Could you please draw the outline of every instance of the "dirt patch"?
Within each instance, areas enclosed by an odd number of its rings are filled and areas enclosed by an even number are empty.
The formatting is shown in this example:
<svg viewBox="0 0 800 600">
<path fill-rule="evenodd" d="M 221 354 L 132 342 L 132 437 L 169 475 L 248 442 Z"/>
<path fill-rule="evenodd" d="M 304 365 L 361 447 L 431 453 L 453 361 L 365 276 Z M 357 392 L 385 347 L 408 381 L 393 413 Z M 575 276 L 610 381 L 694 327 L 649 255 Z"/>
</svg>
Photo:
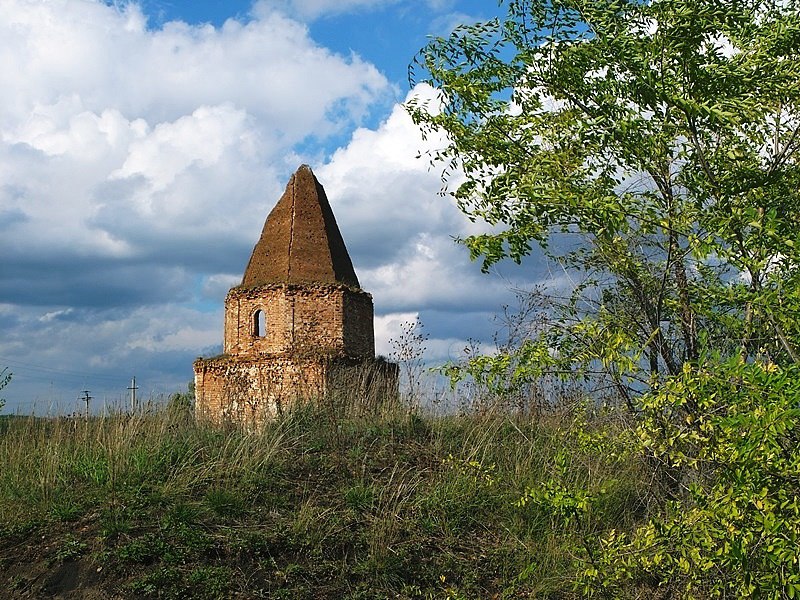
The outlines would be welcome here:
<svg viewBox="0 0 800 600">
<path fill-rule="evenodd" d="M 21 538 L 0 540 L 0 589 L 4 600 L 56 599 L 61 600 L 112 600 L 124 597 L 111 590 L 118 589 L 117 582 L 109 581 L 103 569 L 91 556 L 93 542 L 96 538 L 92 522 L 74 523 L 74 528 L 52 529 L 46 532 L 33 532 Z"/>
<path fill-rule="evenodd" d="M 40 561 L 23 565 L 14 565 L 3 573 L 1 580 L 4 582 L 6 591 L 4 597 L 10 600 L 47 599 L 70 600 L 110 600 L 121 597 L 105 589 L 102 573 L 92 560 L 85 559 L 69 560 L 59 564 L 50 564 L 46 561 Z"/>
<path fill-rule="evenodd" d="M 91 560 L 75 560 L 65 562 L 50 569 L 38 591 L 39 596 L 45 598 L 55 598 L 67 600 L 79 599 L 97 600 L 111 598 L 112 596 L 103 590 L 101 573 Z"/>
</svg>

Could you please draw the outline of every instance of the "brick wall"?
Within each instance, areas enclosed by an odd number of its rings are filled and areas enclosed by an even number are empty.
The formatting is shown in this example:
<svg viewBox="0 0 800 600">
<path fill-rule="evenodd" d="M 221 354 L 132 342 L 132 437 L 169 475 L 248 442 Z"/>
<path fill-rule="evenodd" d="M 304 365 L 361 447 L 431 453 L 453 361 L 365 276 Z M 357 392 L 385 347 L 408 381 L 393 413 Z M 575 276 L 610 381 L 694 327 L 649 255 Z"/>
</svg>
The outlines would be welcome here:
<svg viewBox="0 0 800 600">
<path fill-rule="evenodd" d="M 311 354 L 358 357 L 374 356 L 373 310 L 371 296 L 365 292 L 340 285 L 268 285 L 252 288 L 233 287 L 225 300 L 225 315 L 224 353 L 228 355 L 249 356 L 288 354 L 306 355 Z M 266 330 L 264 337 L 255 336 L 255 317 L 258 310 L 264 311 Z"/>
<path fill-rule="evenodd" d="M 325 394 L 334 372 L 337 380 L 352 368 L 374 358 L 373 304 L 369 293 L 338 284 L 271 284 L 255 287 L 237 287 L 230 290 L 225 302 L 224 354 L 215 358 L 197 360 L 194 365 L 197 414 L 199 418 L 219 423 L 228 422 L 255 424 L 272 417 L 296 400 L 317 398 Z M 257 335 L 257 311 L 263 311 L 265 328 L 264 336 Z"/>
<path fill-rule="evenodd" d="M 398 402 L 398 369 L 396 364 L 373 358 L 364 359 L 312 357 L 277 357 L 245 359 L 239 357 L 222 356 L 210 359 L 199 359 L 194 363 L 197 418 L 218 424 L 233 423 L 249 426 L 256 426 L 274 417 L 298 402 L 318 401 L 324 397 L 326 403 L 349 404 L 360 412 L 378 411 L 389 403 Z"/>
<path fill-rule="evenodd" d="M 200 359 L 194 364 L 195 374 L 196 410 L 198 418 L 218 423 L 233 422 L 252 425 L 273 417 L 298 400 L 308 400 L 320 397 L 324 393 L 327 369 L 326 362 L 314 359 L 302 360 L 285 357 L 273 357 L 267 360 L 232 358 L 223 356 L 211 359 Z"/>
<path fill-rule="evenodd" d="M 347 355 L 360 358 L 371 358 L 375 356 L 374 328 L 374 317 L 372 299 L 370 295 L 365 293 L 357 294 L 347 290 L 343 295 L 343 337 Z"/>
</svg>

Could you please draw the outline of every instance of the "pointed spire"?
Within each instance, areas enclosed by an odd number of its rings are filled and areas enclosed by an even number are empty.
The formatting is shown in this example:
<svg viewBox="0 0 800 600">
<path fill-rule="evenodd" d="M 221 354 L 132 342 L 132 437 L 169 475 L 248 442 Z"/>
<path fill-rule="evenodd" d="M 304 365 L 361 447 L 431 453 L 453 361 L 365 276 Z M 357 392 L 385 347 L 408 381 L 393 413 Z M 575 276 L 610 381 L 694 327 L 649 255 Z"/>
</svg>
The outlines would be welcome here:
<svg viewBox="0 0 800 600">
<path fill-rule="evenodd" d="M 360 287 L 348 253 L 324 190 L 308 165 L 302 165 L 291 178 L 282 197 L 267 217 L 261 236 L 254 249 L 244 274 L 242 285 L 247 287 L 273 283 L 340 283 L 356 287 Z"/>
</svg>

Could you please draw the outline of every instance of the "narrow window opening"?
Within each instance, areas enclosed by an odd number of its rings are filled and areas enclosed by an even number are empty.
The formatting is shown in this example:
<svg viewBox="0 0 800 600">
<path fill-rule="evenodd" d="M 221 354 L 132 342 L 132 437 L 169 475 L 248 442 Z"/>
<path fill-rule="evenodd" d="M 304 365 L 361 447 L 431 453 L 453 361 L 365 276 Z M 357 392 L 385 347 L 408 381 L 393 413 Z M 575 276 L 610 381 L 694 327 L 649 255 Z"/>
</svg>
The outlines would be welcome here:
<svg viewBox="0 0 800 600">
<path fill-rule="evenodd" d="M 261 338 L 266 336 L 266 317 L 264 311 L 259 309 L 255 312 L 253 320 L 253 336 Z"/>
</svg>

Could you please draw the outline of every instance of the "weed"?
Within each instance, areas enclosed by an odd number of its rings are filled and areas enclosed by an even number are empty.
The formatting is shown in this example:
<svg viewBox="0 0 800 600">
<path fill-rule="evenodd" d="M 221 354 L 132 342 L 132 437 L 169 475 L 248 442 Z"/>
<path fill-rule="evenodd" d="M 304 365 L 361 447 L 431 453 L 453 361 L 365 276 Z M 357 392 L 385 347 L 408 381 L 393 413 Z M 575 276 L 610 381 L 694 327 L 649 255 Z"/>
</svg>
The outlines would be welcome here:
<svg viewBox="0 0 800 600">
<path fill-rule="evenodd" d="M 186 582 L 191 589 L 193 598 L 213 600 L 226 597 L 233 587 L 234 577 L 234 572 L 230 567 L 220 566 L 202 566 L 194 569 L 187 575 Z"/>
<path fill-rule="evenodd" d="M 125 510 L 118 506 L 112 505 L 104 507 L 101 516 L 101 535 L 108 540 L 113 540 L 120 536 L 128 533 L 131 528 L 131 521 Z"/>
<path fill-rule="evenodd" d="M 179 501 L 171 507 L 165 516 L 162 520 L 162 526 L 166 529 L 179 529 L 185 526 L 192 526 L 197 522 L 200 516 L 200 510 L 198 506 L 185 502 Z"/>
<path fill-rule="evenodd" d="M 72 467 L 78 479 L 82 479 L 88 482 L 99 486 L 103 486 L 110 480 L 110 466 L 108 462 L 108 457 L 102 454 L 86 453 L 82 453 L 77 455 L 72 465 Z"/>
<path fill-rule="evenodd" d="M 372 507 L 375 497 L 375 490 L 370 486 L 366 486 L 362 484 L 357 484 L 345 490 L 344 498 L 346 505 L 353 510 L 359 513 L 367 511 Z"/>
<path fill-rule="evenodd" d="M 188 596 L 177 591 L 181 588 L 182 579 L 179 570 L 173 567 L 162 567 L 137 578 L 128 585 L 129 590 L 134 593 L 143 595 L 148 598 L 152 597 L 176 599 L 181 598 L 188 598 Z"/>
<path fill-rule="evenodd" d="M 82 555 L 88 548 L 87 544 L 80 541 L 74 538 L 67 538 L 60 544 L 53 556 L 53 560 L 61 562 L 74 559 Z"/>
<path fill-rule="evenodd" d="M 54 501 L 50 508 L 50 515 L 58 521 L 69 522 L 77 520 L 83 513 L 83 507 L 80 502 L 72 498 L 67 497 L 56 501 Z"/>
<path fill-rule="evenodd" d="M 244 512 L 245 504 L 241 496 L 234 491 L 222 488 L 211 488 L 205 495 L 205 504 L 217 515 L 223 517 L 234 517 L 239 516 Z"/>
<path fill-rule="evenodd" d="M 118 547 L 115 552 L 118 559 L 127 563 L 152 564 L 168 553 L 168 546 L 160 537 L 154 534 L 148 533 L 139 538 L 133 540 Z"/>
</svg>

